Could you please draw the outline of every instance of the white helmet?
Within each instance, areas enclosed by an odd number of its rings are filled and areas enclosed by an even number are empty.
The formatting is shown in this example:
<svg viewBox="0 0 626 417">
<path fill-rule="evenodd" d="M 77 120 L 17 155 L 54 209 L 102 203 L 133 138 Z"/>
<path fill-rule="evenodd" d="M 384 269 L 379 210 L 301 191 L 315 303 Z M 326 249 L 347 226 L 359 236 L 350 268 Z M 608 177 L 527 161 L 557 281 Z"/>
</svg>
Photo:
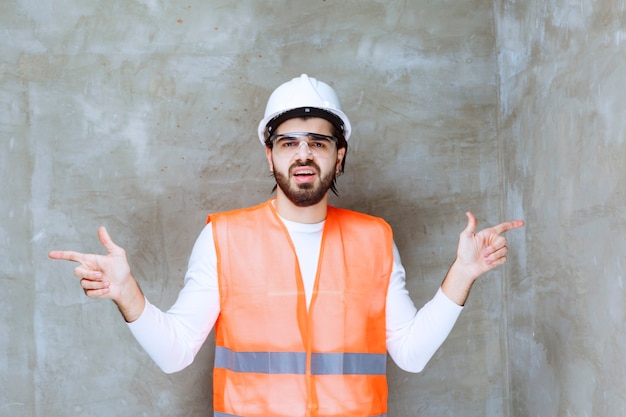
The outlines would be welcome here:
<svg viewBox="0 0 626 417">
<path fill-rule="evenodd" d="M 261 143 L 265 145 L 267 131 L 271 136 L 273 130 L 281 123 L 290 118 L 305 116 L 321 117 L 327 120 L 343 132 L 345 139 L 348 140 L 351 132 L 351 125 L 347 116 L 343 113 L 337 93 L 327 84 L 304 74 L 283 84 L 276 88 L 269 98 L 263 118 L 258 127 L 258 135 Z"/>
</svg>

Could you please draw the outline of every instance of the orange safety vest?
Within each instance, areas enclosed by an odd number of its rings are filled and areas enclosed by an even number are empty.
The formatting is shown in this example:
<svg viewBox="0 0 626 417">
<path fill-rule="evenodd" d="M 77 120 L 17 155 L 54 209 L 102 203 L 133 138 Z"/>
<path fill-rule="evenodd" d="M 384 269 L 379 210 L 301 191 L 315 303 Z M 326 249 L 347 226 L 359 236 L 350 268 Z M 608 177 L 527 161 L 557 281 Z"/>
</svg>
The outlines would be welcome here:
<svg viewBox="0 0 626 417">
<path fill-rule="evenodd" d="M 279 218 L 270 200 L 258 206 L 209 216 L 216 248 L 221 313 L 216 324 L 216 344 L 214 378 L 214 417 L 376 417 L 387 416 L 386 349 L 386 297 L 393 260 L 391 227 L 381 219 L 348 210 L 329 207 L 323 231 L 318 267 L 310 306 L 307 312 L 303 282 L 295 250 L 286 228 Z"/>
</svg>

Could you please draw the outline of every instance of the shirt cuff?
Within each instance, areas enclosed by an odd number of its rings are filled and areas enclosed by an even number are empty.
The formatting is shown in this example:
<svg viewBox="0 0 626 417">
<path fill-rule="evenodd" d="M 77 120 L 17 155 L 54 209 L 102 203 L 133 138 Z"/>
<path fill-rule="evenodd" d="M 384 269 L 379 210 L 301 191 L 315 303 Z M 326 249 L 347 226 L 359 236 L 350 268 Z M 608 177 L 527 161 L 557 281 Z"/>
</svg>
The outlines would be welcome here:
<svg viewBox="0 0 626 417">
<path fill-rule="evenodd" d="M 450 299 L 443 291 L 440 287 L 431 302 L 437 306 L 438 314 L 445 314 L 451 320 L 456 321 L 461 312 L 463 311 L 464 307 L 459 305 Z"/>
<path fill-rule="evenodd" d="M 155 320 L 150 318 L 151 312 L 154 308 L 144 295 L 145 304 L 144 309 L 141 314 L 137 319 L 132 322 L 128 322 L 126 323 L 132 333 L 136 336 L 136 333 L 140 334 L 150 329 L 152 322 L 153 324 Z"/>
</svg>

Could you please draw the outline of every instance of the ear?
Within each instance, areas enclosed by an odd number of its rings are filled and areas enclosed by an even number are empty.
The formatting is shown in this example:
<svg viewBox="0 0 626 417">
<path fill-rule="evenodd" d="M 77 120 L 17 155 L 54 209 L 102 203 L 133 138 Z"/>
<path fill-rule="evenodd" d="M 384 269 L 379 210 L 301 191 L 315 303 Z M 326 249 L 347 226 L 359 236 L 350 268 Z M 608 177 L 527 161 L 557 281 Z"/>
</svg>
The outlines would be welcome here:
<svg viewBox="0 0 626 417">
<path fill-rule="evenodd" d="M 268 161 L 270 171 L 273 172 L 273 165 L 272 150 L 271 148 L 266 146 L 265 149 L 266 157 Z"/>
<path fill-rule="evenodd" d="M 341 167 L 342 162 L 345 155 L 346 149 L 347 148 L 342 148 L 337 151 L 336 174 L 339 174 Z"/>
</svg>

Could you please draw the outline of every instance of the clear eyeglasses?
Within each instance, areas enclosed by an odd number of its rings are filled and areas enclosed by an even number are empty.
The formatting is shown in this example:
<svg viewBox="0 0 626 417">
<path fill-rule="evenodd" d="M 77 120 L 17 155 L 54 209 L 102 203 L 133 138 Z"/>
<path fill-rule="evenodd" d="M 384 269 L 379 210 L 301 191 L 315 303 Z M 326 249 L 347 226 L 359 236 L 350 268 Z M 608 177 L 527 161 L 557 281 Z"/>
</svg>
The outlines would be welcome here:
<svg viewBox="0 0 626 417">
<path fill-rule="evenodd" d="M 336 147 L 338 140 L 333 136 L 324 135 L 310 132 L 292 132 L 288 133 L 271 135 L 269 139 L 272 141 L 273 147 L 279 155 L 292 155 L 298 151 L 304 143 L 307 145 L 307 152 L 322 156 L 329 155 Z"/>
</svg>

